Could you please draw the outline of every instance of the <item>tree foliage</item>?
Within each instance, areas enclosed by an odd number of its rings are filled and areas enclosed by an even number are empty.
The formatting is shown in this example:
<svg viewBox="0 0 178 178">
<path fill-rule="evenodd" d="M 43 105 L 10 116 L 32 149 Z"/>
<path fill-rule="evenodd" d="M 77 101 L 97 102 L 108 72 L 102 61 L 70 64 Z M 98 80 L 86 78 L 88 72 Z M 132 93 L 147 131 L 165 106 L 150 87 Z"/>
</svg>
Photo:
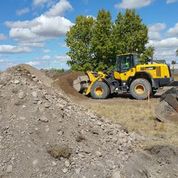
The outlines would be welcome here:
<svg viewBox="0 0 178 178">
<path fill-rule="evenodd" d="M 140 55 L 140 62 L 143 63 L 147 63 L 148 61 L 153 59 L 154 51 L 155 50 L 154 47 L 150 46 L 147 48 L 146 48 L 144 52 L 142 52 L 144 53 Z"/>
<path fill-rule="evenodd" d="M 75 24 L 70 30 L 67 34 L 67 38 L 66 40 L 67 46 L 71 47 L 70 48 L 70 52 L 69 50 L 68 54 L 72 60 L 67 62 L 71 66 L 72 70 L 80 70 L 78 71 L 92 70 L 94 69 L 93 62 L 91 45 L 91 41 L 93 33 L 93 30 L 94 20 L 92 17 L 78 16 Z"/>
<path fill-rule="evenodd" d="M 142 23 L 142 20 L 139 15 L 136 14 L 135 10 L 126 10 L 125 14 L 119 13 L 116 19 L 114 27 L 113 36 L 114 41 L 113 42 L 115 46 L 115 49 L 118 54 L 129 53 L 136 53 L 140 54 L 144 52 L 145 48 L 145 44 L 149 43 L 148 42 L 148 31 L 147 26 Z"/>
<path fill-rule="evenodd" d="M 143 56 L 142 61 L 146 61 L 147 59 L 146 57 L 150 55 L 152 56 L 154 51 L 151 47 L 146 49 L 145 46 L 148 42 L 148 31 L 147 26 L 143 24 L 142 20 L 139 15 L 136 14 L 135 10 L 126 10 L 125 13 L 119 13 L 114 23 L 112 21 L 110 12 L 101 9 L 98 13 L 96 20 L 95 18 L 82 16 L 77 17 L 75 25 L 73 26 L 67 34 L 66 43 L 70 50 L 69 50 L 68 54 L 72 60 L 67 63 L 71 66 L 72 70 L 78 70 L 82 71 L 91 70 L 101 70 L 107 67 L 112 67 L 115 65 L 115 61 L 116 55 L 120 54 L 131 53 L 136 53 Z"/>
<path fill-rule="evenodd" d="M 110 65 L 110 64 L 114 57 L 113 52 L 113 45 L 111 35 L 113 30 L 113 26 L 111 18 L 110 12 L 104 10 L 100 10 L 98 14 L 93 30 L 93 34 L 91 42 L 92 48 L 93 53 L 95 61 L 95 68 L 99 70 L 101 70 Z"/>
</svg>

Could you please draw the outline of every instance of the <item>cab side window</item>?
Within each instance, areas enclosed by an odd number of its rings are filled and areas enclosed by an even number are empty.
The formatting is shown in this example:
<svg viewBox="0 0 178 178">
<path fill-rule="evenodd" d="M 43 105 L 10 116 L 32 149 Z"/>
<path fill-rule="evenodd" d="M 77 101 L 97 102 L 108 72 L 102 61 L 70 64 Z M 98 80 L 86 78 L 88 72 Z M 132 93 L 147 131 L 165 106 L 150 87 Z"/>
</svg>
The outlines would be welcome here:
<svg viewBox="0 0 178 178">
<path fill-rule="evenodd" d="M 124 56 L 126 57 L 122 57 L 121 64 L 121 69 L 123 72 L 129 70 L 132 66 L 132 61 L 130 56 Z"/>
</svg>

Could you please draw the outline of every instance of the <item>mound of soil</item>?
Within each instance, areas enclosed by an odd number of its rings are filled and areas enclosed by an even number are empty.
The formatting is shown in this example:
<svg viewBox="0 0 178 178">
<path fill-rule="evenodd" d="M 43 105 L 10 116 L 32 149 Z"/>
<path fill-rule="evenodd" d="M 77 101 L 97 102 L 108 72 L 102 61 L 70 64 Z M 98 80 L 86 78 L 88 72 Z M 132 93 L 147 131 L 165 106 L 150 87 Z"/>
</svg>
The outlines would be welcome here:
<svg viewBox="0 0 178 178">
<path fill-rule="evenodd" d="M 66 178 L 71 177 L 75 178 L 82 177 L 89 178 L 94 177 L 101 178 L 110 177 L 115 169 L 121 169 L 130 156 L 134 151 L 139 137 L 135 134 L 126 133 L 120 125 L 110 123 L 107 119 L 100 118 L 90 111 L 71 102 L 64 92 L 59 87 L 57 91 L 51 86 L 53 81 L 43 73 L 27 65 L 21 65 L 10 69 L 5 72 L 0 74 L 0 161 L 0 178 L 17 178 L 21 177 L 30 178 Z"/>
<path fill-rule="evenodd" d="M 176 148 L 172 146 L 161 146 L 157 145 L 157 146 L 152 147 L 142 152 L 138 152 L 133 155 L 130 159 L 122 172 L 122 176 L 125 178 L 132 178 L 130 177 L 137 178 L 177 178 L 178 176 L 178 148 Z"/>
<path fill-rule="evenodd" d="M 77 92 L 73 87 L 73 82 L 78 76 L 85 75 L 84 73 L 80 72 L 67 72 L 62 74 L 61 74 L 57 76 L 55 76 L 55 79 L 53 85 L 56 87 L 58 87 L 62 89 L 66 94 L 71 96 L 72 97 L 77 97 L 79 99 L 88 99 L 87 97 Z"/>
</svg>

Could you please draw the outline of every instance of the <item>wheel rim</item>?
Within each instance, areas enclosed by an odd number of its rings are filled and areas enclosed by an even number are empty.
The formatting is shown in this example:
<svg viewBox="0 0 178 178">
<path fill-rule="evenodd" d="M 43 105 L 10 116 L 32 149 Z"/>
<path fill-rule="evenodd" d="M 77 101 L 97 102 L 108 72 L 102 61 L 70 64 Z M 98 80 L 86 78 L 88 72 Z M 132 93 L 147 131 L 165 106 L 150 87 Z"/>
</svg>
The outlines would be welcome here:
<svg viewBox="0 0 178 178">
<path fill-rule="evenodd" d="M 103 89 L 101 87 L 97 87 L 95 90 L 96 95 L 98 96 L 102 96 L 103 92 Z"/>
<path fill-rule="evenodd" d="M 139 95 L 143 95 L 145 92 L 145 87 L 142 85 L 140 84 L 135 87 L 135 92 Z"/>
</svg>

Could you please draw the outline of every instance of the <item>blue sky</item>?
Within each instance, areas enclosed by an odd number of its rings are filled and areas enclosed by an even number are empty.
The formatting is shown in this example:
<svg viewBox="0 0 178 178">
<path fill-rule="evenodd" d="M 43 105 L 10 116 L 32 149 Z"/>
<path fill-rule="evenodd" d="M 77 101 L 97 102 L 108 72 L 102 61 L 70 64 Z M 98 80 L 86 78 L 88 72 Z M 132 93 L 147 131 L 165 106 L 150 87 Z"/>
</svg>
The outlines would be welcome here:
<svg viewBox="0 0 178 178">
<path fill-rule="evenodd" d="M 22 63 L 26 63 L 34 66 L 38 68 L 50 68 L 54 67 L 61 68 L 68 68 L 66 62 L 70 58 L 65 54 L 68 50 L 65 43 L 65 34 L 75 22 L 75 18 L 79 15 L 90 15 L 96 17 L 98 10 L 103 8 L 110 11 L 114 20 L 120 10 L 122 13 L 127 8 L 135 8 L 140 16 L 142 17 L 143 21 L 149 28 L 149 45 L 155 46 L 155 58 L 160 59 L 165 59 L 169 62 L 176 59 L 175 52 L 178 47 L 178 0 L 102 0 L 98 1 L 94 0 L 7 0 L 1 2 L 0 7 L 0 70 L 3 70 L 11 66 Z"/>
</svg>

